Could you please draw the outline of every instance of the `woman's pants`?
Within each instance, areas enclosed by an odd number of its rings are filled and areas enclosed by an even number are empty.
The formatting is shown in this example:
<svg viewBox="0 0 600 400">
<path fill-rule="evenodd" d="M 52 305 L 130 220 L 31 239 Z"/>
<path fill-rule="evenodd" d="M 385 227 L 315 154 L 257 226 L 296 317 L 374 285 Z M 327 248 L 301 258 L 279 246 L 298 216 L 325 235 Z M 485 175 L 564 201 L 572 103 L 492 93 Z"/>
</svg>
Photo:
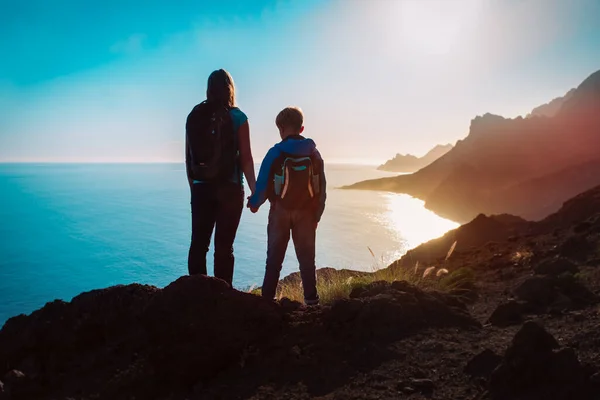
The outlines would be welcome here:
<svg viewBox="0 0 600 400">
<path fill-rule="evenodd" d="M 192 187 L 191 200 L 192 222 L 192 236 L 188 259 L 189 275 L 200 274 L 207 275 L 206 255 L 209 250 L 211 235 L 215 230 L 214 241 L 215 248 L 214 259 L 214 275 L 232 285 L 234 262 L 233 245 L 243 209 L 244 197 L 243 187 L 235 183 L 194 183 Z"/>
</svg>

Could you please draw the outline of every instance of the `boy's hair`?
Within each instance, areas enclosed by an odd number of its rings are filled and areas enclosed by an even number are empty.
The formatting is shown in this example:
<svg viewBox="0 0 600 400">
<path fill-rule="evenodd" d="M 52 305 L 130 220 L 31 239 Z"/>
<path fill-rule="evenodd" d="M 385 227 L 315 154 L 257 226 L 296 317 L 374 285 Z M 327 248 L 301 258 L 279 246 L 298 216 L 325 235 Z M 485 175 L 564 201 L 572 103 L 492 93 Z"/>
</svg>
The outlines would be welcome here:
<svg viewBox="0 0 600 400">
<path fill-rule="evenodd" d="M 276 120 L 276 125 L 280 128 L 291 128 L 299 132 L 303 125 L 303 121 L 304 117 L 302 110 L 298 107 L 286 107 L 277 115 Z"/>
</svg>

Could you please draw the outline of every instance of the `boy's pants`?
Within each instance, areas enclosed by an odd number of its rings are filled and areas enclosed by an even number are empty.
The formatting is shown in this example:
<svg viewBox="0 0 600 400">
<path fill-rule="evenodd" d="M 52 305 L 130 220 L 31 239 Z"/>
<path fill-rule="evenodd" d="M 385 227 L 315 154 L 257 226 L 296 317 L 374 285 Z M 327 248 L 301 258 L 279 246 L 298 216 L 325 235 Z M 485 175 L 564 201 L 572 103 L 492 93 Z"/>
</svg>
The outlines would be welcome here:
<svg viewBox="0 0 600 400">
<path fill-rule="evenodd" d="M 316 221 L 314 209 L 288 210 L 272 202 L 269 214 L 268 225 L 268 245 L 266 269 L 262 290 L 262 296 L 269 299 L 274 298 L 290 236 L 290 231 L 299 264 L 301 278 L 304 291 L 304 299 L 307 304 L 318 304 L 318 296 L 316 286 L 315 248 L 316 234 Z"/>
</svg>

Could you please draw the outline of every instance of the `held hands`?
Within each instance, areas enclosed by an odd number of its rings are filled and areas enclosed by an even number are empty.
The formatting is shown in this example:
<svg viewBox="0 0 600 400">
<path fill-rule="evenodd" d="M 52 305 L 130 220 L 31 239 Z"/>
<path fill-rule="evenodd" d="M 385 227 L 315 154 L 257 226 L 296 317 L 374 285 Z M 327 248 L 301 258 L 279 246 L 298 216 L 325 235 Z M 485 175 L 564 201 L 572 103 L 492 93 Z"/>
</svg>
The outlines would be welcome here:
<svg viewBox="0 0 600 400">
<path fill-rule="evenodd" d="M 256 213 L 258 210 L 258 208 L 252 207 L 250 205 L 250 200 L 252 196 L 254 193 L 251 194 L 251 195 L 247 197 L 247 202 L 246 207 L 249 208 L 252 213 Z"/>
</svg>

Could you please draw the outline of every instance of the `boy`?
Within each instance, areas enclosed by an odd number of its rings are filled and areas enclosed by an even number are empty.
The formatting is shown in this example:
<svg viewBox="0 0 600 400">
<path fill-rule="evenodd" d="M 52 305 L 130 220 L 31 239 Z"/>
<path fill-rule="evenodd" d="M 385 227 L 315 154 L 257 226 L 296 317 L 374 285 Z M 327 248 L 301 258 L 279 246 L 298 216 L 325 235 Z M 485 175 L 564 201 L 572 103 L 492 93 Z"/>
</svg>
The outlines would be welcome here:
<svg viewBox="0 0 600 400">
<path fill-rule="evenodd" d="M 299 264 L 306 305 L 315 305 L 319 303 L 316 285 L 315 251 L 316 229 L 325 208 L 326 192 L 326 184 L 323 160 L 313 141 L 300 135 L 304 130 L 303 121 L 304 117 L 302 111 L 296 107 L 288 107 L 281 111 L 275 119 L 282 141 L 271 148 L 262 163 L 254 194 L 249 198 L 248 206 L 254 214 L 267 199 L 271 202 L 268 223 L 268 246 L 265 277 L 262 288 L 262 296 L 272 300 L 275 296 L 285 254 L 291 234 Z"/>
</svg>

